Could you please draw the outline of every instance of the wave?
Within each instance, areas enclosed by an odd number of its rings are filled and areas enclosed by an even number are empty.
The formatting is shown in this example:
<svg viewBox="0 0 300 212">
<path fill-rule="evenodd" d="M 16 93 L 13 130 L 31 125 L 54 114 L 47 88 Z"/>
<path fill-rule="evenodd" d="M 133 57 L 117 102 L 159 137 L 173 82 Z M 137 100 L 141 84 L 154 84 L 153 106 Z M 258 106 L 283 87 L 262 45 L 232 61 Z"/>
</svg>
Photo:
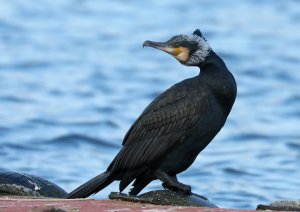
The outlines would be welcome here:
<svg viewBox="0 0 300 212">
<path fill-rule="evenodd" d="M 43 142 L 43 144 L 50 145 L 59 145 L 57 146 L 63 145 L 67 145 L 78 146 L 84 144 L 99 146 L 107 148 L 119 148 L 119 145 L 114 144 L 100 139 L 83 135 L 79 134 L 69 134 L 67 135 L 63 135 L 52 139 L 45 142 Z"/>
</svg>

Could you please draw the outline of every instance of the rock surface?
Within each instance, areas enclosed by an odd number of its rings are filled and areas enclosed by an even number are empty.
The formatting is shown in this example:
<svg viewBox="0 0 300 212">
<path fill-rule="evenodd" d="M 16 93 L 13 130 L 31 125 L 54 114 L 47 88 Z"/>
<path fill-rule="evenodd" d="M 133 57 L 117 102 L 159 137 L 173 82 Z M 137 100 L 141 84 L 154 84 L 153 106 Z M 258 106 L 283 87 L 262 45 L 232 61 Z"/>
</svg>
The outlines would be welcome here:
<svg viewBox="0 0 300 212">
<path fill-rule="evenodd" d="M 159 205 L 185 206 L 203 207 L 214 208 L 219 208 L 214 204 L 210 202 L 209 202 L 207 198 L 196 194 L 187 195 L 169 190 L 159 190 L 155 191 L 152 191 L 142 194 L 138 196 L 129 196 L 125 194 L 116 192 L 112 192 L 109 196 L 110 199 L 117 200 L 121 200 L 133 202 L 148 203 Z"/>
<path fill-rule="evenodd" d="M 15 172 L 5 171 L 0 171 L 0 195 L 19 196 L 43 197 L 63 198 L 66 196 L 67 192 L 52 182 L 51 182 L 40 177 L 28 174 L 23 174 Z"/>
<path fill-rule="evenodd" d="M 276 201 L 272 203 L 269 205 L 261 205 L 261 204 L 257 206 L 257 210 L 269 210 L 286 211 L 300 211 L 300 200 L 283 200 L 279 201 Z"/>
</svg>

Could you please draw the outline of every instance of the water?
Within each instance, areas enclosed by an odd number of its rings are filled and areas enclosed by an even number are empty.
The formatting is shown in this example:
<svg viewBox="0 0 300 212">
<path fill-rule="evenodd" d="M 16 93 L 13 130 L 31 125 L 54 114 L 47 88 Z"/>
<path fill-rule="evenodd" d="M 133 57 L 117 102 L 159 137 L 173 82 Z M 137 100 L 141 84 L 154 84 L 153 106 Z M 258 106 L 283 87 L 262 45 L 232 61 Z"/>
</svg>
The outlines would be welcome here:
<svg viewBox="0 0 300 212">
<path fill-rule="evenodd" d="M 0 147 L 1 170 L 9 170 L 39 175 L 54 182 L 69 191 L 106 169 L 108 165 L 120 148 L 123 136 L 136 118 L 154 97 L 173 84 L 198 73 L 198 69 L 184 67 L 168 55 L 151 49 L 142 49 L 144 39 L 163 41 L 176 34 L 191 33 L 198 27 L 203 31 L 212 47 L 225 61 L 237 80 L 238 86 L 238 97 L 226 125 L 214 140 L 199 156 L 193 166 L 179 176 L 181 181 L 191 184 L 194 192 L 204 195 L 220 207 L 254 209 L 258 203 L 267 203 L 280 199 L 299 199 L 300 155 L 300 53 L 300 5 L 298 1 L 273 1 L 269 0 L 243 1 L 232 0 L 224 1 L 139 1 L 135 0 L 123 1 L 70 0 L 58 1 L 4 1 L 0 2 Z M 105 199 L 110 192 L 119 190 L 116 182 L 94 197 Z M 156 180 L 143 191 L 162 188 Z"/>
</svg>

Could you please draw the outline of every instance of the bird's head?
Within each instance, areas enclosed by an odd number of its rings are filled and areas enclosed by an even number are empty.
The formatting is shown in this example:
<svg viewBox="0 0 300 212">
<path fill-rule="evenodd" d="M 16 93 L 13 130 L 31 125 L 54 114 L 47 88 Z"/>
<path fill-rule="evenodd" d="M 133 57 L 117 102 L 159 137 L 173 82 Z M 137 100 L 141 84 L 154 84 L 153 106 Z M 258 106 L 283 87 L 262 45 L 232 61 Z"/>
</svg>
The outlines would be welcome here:
<svg viewBox="0 0 300 212">
<path fill-rule="evenodd" d="M 203 36 L 199 29 L 198 29 L 190 35 L 177 35 L 165 42 L 161 42 L 145 41 L 143 46 L 147 46 L 155 48 L 163 51 L 173 56 L 181 63 L 188 66 L 196 66 L 203 62 L 210 53 L 211 49 L 205 38 Z"/>
</svg>

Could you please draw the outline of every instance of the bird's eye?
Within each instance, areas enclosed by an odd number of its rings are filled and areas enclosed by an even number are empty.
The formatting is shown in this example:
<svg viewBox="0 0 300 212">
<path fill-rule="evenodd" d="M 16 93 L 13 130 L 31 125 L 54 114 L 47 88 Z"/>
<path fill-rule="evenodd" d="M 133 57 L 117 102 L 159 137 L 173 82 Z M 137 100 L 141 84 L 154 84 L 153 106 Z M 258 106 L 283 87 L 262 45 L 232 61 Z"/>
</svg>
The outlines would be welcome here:
<svg viewBox="0 0 300 212">
<path fill-rule="evenodd" d="M 178 48 L 179 46 L 179 44 L 177 43 L 175 43 L 175 48 Z"/>
</svg>

